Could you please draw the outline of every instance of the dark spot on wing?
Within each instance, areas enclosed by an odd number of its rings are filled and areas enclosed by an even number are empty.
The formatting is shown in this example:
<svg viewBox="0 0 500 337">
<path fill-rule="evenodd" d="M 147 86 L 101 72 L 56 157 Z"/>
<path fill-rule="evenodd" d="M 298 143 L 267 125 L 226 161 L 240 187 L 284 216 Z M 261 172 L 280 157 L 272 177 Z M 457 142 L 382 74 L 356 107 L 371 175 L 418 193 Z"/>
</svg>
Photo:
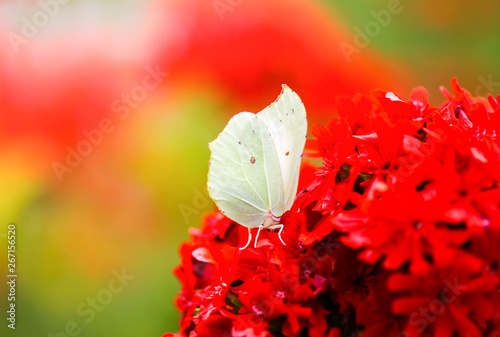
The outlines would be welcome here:
<svg viewBox="0 0 500 337">
<path fill-rule="evenodd" d="M 289 155 L 289 151 L 288 150 L 285 154 L 287 157 Z"/>
<path fill-rule="evenodd" d="M 250 163 L 253 164 L 255 163 L 256 159 L 253 157 L 250 158 Z"/>
<path fill-rule="evenodd" d="M 238 142 L 239 145 L 241 145 L 241 142 Z"/>
<path fill-rule="evenodd" d="M 255 135 L 255 130 L 252 130 L 254 135 Z"/>
</svg>

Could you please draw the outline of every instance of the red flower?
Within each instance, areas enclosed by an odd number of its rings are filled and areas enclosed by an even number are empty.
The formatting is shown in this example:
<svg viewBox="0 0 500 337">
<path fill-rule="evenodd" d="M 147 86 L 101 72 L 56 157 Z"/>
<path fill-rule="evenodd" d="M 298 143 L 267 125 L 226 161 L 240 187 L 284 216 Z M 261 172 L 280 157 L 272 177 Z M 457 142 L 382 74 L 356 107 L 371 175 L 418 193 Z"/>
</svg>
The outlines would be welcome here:
<svg viewBox="0 0 500 337">
<path fill-rule="evenodd" d="M 500 100 L 474 98 L 453 80 L 453 95 L 445 91 L 448 101 L 436 109 L 427 100 L 427 92 L 422 88 L 415 90 L 410 101 L 404 101 L 394 94 L 377 91 L 368 96 L 356 96 L 351 103 L 344 98 L 338 100 L 337 111 L 342 119 L 335 118 L 324 127 L 316 125 L 311 128 L 314 139 L 307 142 L 307 157 L 320 158 L 324 163 L 319 167 L 305 161 L 302 167 L 295 204 L 283 216 L 285 247 L 279 240 L 276 233 L 262 232 L 257 248 L 239 249 L 247 241 L 247 230 L 217 212 L 206 215 L 201 229 L 191 229 L 191 241 L 181 246 L 181 265 L 175 271 L 183 286 L 176 303 L 182 313 L 181 336 L 322 336 L 359 335 L 364 337 L 439 336 L 498 336 L 500 331 L 500 173 L 500 150 L 498 136 Z"/>
<path fill-rule="evenodd" d="M 412 270 L 411 274 L 398 273 L 390 277 L 387 285 L 390 290 L 401 292 L 401 296 L 393 302 L 393 311 L 397 314 L 404 314 L 410 317 L 407 327 L 417 328 L 419 333 L 432 331 L 435 336 L 449 337 L 456 333 L 461 336 L 482 336 L 481 327 L 485 328 L 485 322 L 493 317 L 494 312 L 498 310 L 499 288 L 499 280 L 497 276 L 485 273 L 484 261 L 455 250 L 445 250 L 438 255 L 433 262 L 421 268 Z"/>
</svg>

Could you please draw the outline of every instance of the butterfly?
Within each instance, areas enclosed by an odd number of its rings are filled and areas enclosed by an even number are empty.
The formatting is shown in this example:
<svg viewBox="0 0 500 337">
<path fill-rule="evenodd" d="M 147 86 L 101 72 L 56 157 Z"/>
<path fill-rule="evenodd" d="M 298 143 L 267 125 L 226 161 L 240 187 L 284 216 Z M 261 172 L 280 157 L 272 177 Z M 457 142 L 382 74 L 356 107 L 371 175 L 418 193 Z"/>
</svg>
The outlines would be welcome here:
<svg viewBox="0 0 500 337">
<path fill-rule="evenodd" d="M 246 245 L 240 249 L 246 249 L 252 240 L 251 229 L 258 228 L 254 246 L 256 247 L 259 234 L 262 229 L 274 230 L 279 229 L 278 238 L 285 245 L 280 235 L 284 226 L 280 222 L 281 216 L 292 207 L 297 191 L 301 160 L 307 135 L 307 120 L 305 108 L 299 96 L 287 86 L 283 85 L 282 90 L 276 101 L 258 113 L 242 112 L 232 117 L 224 129 L 209 146 L 211 153 L 207 183 L 209 194 L 223 214 L 232 220 L 248 228 L 249 237 Z"/>
</svg>

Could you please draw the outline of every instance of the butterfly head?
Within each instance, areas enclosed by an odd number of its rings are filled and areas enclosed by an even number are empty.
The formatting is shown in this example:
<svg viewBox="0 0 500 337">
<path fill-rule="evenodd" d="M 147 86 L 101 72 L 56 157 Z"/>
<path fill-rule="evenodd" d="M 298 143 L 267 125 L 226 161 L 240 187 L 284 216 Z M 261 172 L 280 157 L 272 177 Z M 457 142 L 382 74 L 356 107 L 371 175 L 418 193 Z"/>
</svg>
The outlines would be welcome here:
<svg viewBox="0 0 500 337">
<path fill-rule="evenodd" d="M 269 209 L 264 219 L 263 226 L 263 228 L 267 228 L 275 226 L 279 224 L 281 219 L 281 217 L 275 217 Z"/>
</svg>

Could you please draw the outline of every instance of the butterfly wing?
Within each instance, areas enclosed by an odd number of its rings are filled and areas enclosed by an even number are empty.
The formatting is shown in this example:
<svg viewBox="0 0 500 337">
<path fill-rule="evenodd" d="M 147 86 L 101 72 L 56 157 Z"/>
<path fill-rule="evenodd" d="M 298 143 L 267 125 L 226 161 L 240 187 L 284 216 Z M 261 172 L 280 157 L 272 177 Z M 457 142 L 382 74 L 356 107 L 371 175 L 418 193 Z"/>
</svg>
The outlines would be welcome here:
<svg viewBox="0 0 500 337">
<path fill-rule="evenodd" d="M 262 111 L 258 113 L 258 117 L 264 121 L 272 136 L 279 159 L 283 182 L 284 194 L 284 211 L 289 210 L 294 202 L 297 191 L 301 159 L 307 135 L 307 120 L 305 108 L 299 96 L 287 86 L 283 84 L 281 93 L 276 101 Z M 276 216 L 281 216 L 282 213 L 272 213 Z"/>
<path fill-rule="evenodd" d="M 226 216 L 244 226 L 252 228 L 261 226 L 269 209 L 274 214 L 280 214 L 284 212 L 283 178 L 277 151 L 270 131 L 262 119 L 258 118 L 255 114 L 248 112 L 243 112 L 234 116 L 217 138 L 209 145 L 211 149 L 211 157 L 209 165 L 208 182 L 208 191 L 218 207 Z"/>
</svg>

